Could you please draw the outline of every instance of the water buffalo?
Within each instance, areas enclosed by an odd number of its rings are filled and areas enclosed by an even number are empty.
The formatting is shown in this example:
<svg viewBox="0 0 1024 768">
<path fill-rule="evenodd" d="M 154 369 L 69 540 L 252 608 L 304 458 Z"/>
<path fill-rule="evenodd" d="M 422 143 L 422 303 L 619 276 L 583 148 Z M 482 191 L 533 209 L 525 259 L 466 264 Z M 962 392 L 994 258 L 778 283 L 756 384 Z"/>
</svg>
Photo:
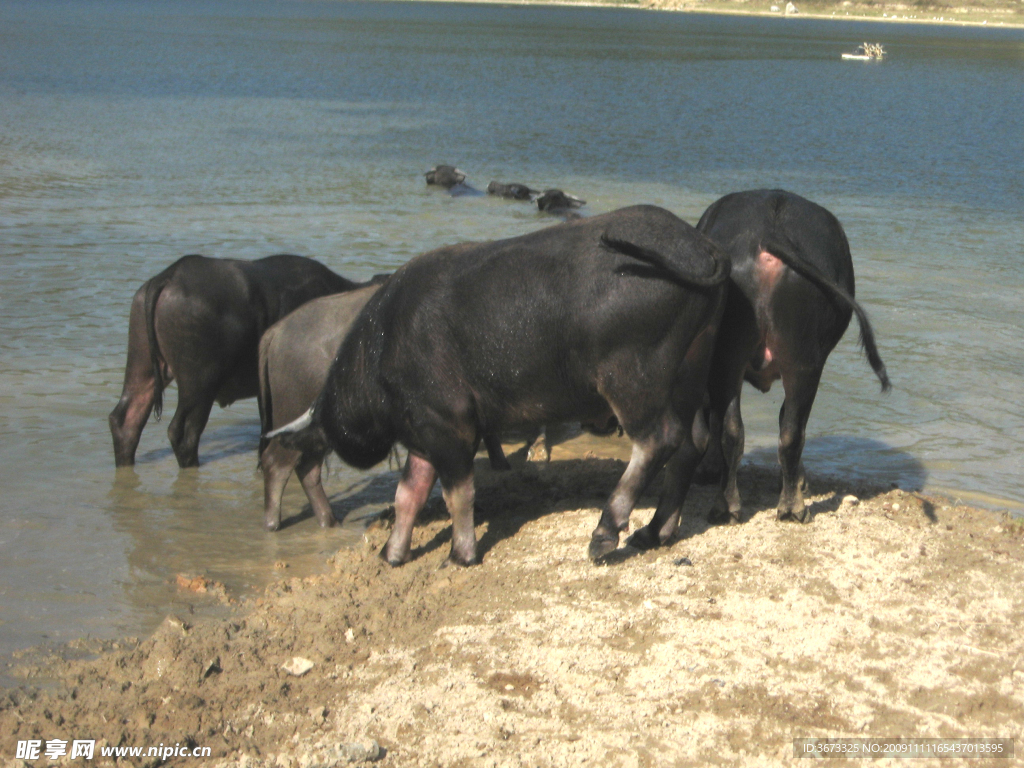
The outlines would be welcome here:
<svg viewBox="0 0 1024 768">
<path fill-rule="evenodd" d="M 445 189 L 450 189 L 464 182 L 466 178 L 466 174 L 455 167 L 450 165 L 437 165 L 425 173 L 426 183 L 429 185 L 439 186 Z"/>
<path fill-rule="evenodd" d="M 506 184 L 496 181 L 492 181 L 488 184 L 487 191 L 488 194 L 508 199 L 527 201 L 531 200 L 533 196 L 539 194 L 536 190 L 532 190 L 526 185 L 518 183 L 510 183 Z"/>
<path fill-rule="evenodd" d="M 263 434 L 294 420 L 309 408 L 321 390 L 339 346 L 355 318 L 379 287 L 373 285 L 343 293 L 323 297 L 310 301 L 270 327 L 263 335 L 259 344 L 259 403 Z M 321 468 L 326 452 L 305 452 L 284 446 L 280 438 L 262 438 L 259 451 L 260 463 L 264 478 L 265 526 L 270 531 L 279 529 L 281 518 L 281 501 L 285 486 L 294 468 L 321 527 L 333 526 L 334 519 L 327 497 L 321 484 Z"/>
<path fill-rule="evenodd" d="M 133 466 L 140 436 L 151 412 L 162 413 L 162 392 L 171 381 L 178 381 L 178 406 L 167 433 L 180 467 L 198 466 L 198 443 L 215 400 L 222 406 L 258 394 L 257 359 L 259 338 L 269 326 L 295 308 L 316 297 L 347 290 L 360 285 L 338 275 L 313 259 L 292 255 L 277 255 L 250 261 L 187 255 L 142 285 L 135 294 L 130 311 L 127 361 L 121 398 L 108 417 L 114 448 L 115 466 Z"/>
<path fill-rule="evenodd" d="M 323 297 L 308 302 L 276 323 L 264 333 L 259 346 L 259 401 L 262 430 L 265 434 L 299 417 L 312 405 L 327 379 L 328 372 L 340 345 L 356 317 L 380 286 L 376 284 L 346 292 Z M 259 453 L 265 493 L 264 523 L 267 530 L 274 531 L 280 527 L 282 496 L 291 472 L 295 470 L 321 528 L 334 525 L 333 514 L 321 481 L 321 469 L 328 447 L 319 445 L 305 451 L 288 447 L 281 437 L 261 439 Z M 509 469 L 498 436 L 484 435 L 493 468 Z"/>
<path fill-rule="evenodd" d="M 483 435 L 517 427 L 565 421 L 605 424 L 612 413 L 634 443 L 630 463 L 606 505 L 590 542 L 590 558 L 597 560 L 613 551 L 640 494 L 667 460 L 666 483 L 649 529 L 651 543 L 663 543 L 675 532 L 683 499 L 708 435 L 700 414 L 717 326 L 724 303 L 729 262 L 715 245 L 668 211 L 651 206 L 638 206 L 561 224 L 520 237 L 427 253 L 408 262 L 372 297 L 343 342 L 316 403 L 301 419 L 267 436 L 290 432 L 291 446 L 326 444 L 354 468 L 369 468 L 385 459 L 396 441 L 411 452 L 395 494 L 396 525 L 381 554 L 393 566 L 408 561 L 414 520 L 438 477 L 452 521 L 451 562 L 467 566 L 478 561 L 474 525 L 473 458 Z"/>
<path fill-rule="evenodd" d="M 536 200 L 539 211 L 557 214 L 561 214 L 586 204 L 586 201 L 571 195 L 565 193 L 559 189 L 547 189 Z"/>
<path fill-rule="evenodd" d="M 854 298 L 854 276 L 850 248 L 841 224 L 828 210 L 793 193 L 777 190 L 756 190 L 727 195 L 709 206 L 696 228 L 726 250 L 732 262 L 730 286 L 709 381 L 713 430 L 721 429 L 721 491 L 712 510 L 712 520 L 738 522 L 742 505 L 735 479 L 745 440 L 740 408 L 740 394 L 744 378 L 764 393 L 781 377 L 786 396 L 780 412 L 779 455 L 783 484 L 777 511 L 779 519 L 809 520 L 803 497 L 804 476 L 801 461 L 806 425 L 827 357 L 846 330 L 853 313 L 859 319 L 861 344 L 884 392 L 891 387 L 866 314 Z M 717 454 L 719 441 L 715 440 L 711 449 Z"/>
</svg>

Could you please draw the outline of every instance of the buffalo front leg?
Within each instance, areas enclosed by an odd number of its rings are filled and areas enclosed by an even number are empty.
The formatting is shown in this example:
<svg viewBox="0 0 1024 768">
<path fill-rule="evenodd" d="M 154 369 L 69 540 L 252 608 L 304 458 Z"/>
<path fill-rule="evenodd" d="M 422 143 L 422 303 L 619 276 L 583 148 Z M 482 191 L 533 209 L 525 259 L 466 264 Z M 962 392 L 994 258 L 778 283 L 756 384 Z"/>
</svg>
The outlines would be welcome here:
<svg viewBox="0 0 1024 768">
<path fill-rule="evenodd" d="M 426 502 L 437 476 L 437 472 L 431 463 L 424 458 L 410 452 L 402 472 L 395 499 L 395 523 L 388 540 L 381 552 L 381 557 L 392 566 L 400 566 L 409 560 L 411 538 L 416 517 Z"/>
<path fill-rule="evenodd" d="M 550 445 L 547 426 L 541 426 L 535 437 L 528 439 L 527 461 L 546 463 L 550 461 Z"/>
<path fill-rule="evenodd" d="M 676 447 L 657 440 L 648 440 L 643 442 L 634 442 L 630 461 L 622 477 L 610 497 L 604 508 L 598 525 L 593 533 L 589 548 L 589 557 L 595 562 L 617 549 L 620 534 L 628 525 L 630 514 L 644 490 L 662 466 L 666 458 Z"/>
<path fill-rule="evenodd" d="M 260 455 L 260 465 L 264 481 L 264 524 L 267 531 L 276 531 L 280 527 L 282 498 L 285 487 L 292 471 L 301 457 L 301 451 L 284 447 L 278 438 L 273 438 L 268 443 Z"/>
<path fill-rule="evenodd" d="M 738 469 L 744 450 L 745 434 L 740 405 L 740 396 L 738 392 L 729 403 L 722 420 L 720 443 L 725 466 L 721 479 L 720 491 L 713 504 L 709 517 L 710 522 L 739 523 L 741 516 L 742 503 L 738 487 Z"/>
<path fill-rule="evenodd" d="M 810 514 L 805 505 L 803 495 L 804 478 L 801 460 L 805 439 L 805 431 L 820 379 L 821 369 L 798 371 L 788 377 L 784 372 L 783 381 L 786 394 L 780 413 L 780 429 L 778 453 L 782 476 L 782 490 L 777 510 L 778 520 L 810 521 Z"/>
<path fill-rule="evenodd" d="M 703 410 L 698 410 L 692 417 L 692 434 L 687 435 L 665 466 L 665 479 L 662 493 L 654 515 L 648 525 L 640 529 L 629 540 L 629 545 L 642 549 L 649 549 L 670 543 L 677 532 L 685 499 L 697 469 L 708 447 L 710 436 Z"/>
<path fill-rule="evenodd" d="M 724 471 L 725 464 L 721 448 L 721 437 L 722 427 L 720 414 L 715 409 L 710 409 L 707 416 L 710 438 L 708 448 L 705 452 L 703 458 L 694 474 L 693 482 L 701 485 L 718 484 Z"/>
<path fill-rule="evenodd" d="M 468 475 L 457 480 L 446 481 L 446 478 L 442 478 L 442 493 L 452 521 L 452 541 L 449 559 L 452 563 L 463 566 L 475 565 L 478 561 L 477 557 L 474 518 L 475 491 L 473 474 L 471 470 Z"/>
<path fill-rule="evenodd" d="M 504 453 L 499 434 L 491 433 L 486 433 L 483 437 L 483 441 L 485 445 L 489 458 L 491 469 L 498 471 L 505 471 L 513 469 Z"/>
</svg>

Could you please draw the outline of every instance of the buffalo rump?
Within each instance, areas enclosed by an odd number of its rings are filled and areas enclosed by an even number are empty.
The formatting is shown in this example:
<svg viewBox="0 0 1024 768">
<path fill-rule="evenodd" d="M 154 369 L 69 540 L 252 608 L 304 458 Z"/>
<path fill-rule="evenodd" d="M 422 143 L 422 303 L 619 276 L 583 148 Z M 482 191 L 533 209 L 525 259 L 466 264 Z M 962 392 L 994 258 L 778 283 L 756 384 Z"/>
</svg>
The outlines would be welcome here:
<svg viewBox="0 0 1024 768">
<path fill-rule="evenodd" d="M 277 255 L 250 261 L 187 255 L 142 285 L 135 294 L 130 311 L 127 361 L 121 398 L 108 418 L 113 440 L 116 467 L 133 465 L 141 434 L 151 412 L 162 413 L 162 391 L 174 380 L 178 388 L 178 405 L 167 432 L 180 467 L 198 466 L 198 442 L 215 401 L 224 406 L 241 399 L 258 395 L 257 361 L 259 339 L 265 330 L 284 315 L 313 298 L 352 289 L 360 285 L 338 275 L 317 261 L 296 255 Z"/>
<path fill-rule="evenodd" d="M 730 285 L 709 380 L 712 431 L 716 436 L 708 459 L 716 472 L 721 466 L 721 491 L 712 508 L 712 520 L 738 522 L 742 505 L 735 479 L 743 452 L 744 434 L 739 398 L 744 378 L 764 393 L 781 377 L 786 396 L 779 415 L 780 432 L 778 452 L 782 475 L 782 489 L 777 511 L 779 519 L 809 520 L 803 497 L 804 475 L 801 459 L 806 426 L 827 357 L 843 335 L 853 314 L 857 314 L 864 351 L 884 390 L 891 387 L 866 314 L 854 298 L 854 273 L 848 240 L 838 220 L 828 210 L 793 193 L 777 190 L 754 190 L 727 195 L 709 206 L 696 228 L 721 246 L 728 254 L 732 264 Z"/>
</svg>

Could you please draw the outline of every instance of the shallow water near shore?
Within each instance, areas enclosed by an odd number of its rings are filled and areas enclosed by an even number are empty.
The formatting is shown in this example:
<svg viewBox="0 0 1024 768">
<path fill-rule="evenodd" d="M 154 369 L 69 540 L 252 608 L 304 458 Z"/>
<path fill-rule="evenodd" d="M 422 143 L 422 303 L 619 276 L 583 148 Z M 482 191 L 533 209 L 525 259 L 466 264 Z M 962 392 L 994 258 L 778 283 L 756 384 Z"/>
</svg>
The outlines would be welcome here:
<svg viewBox="0 0 1024 768">
<path fill-rule="evenodd" d="M 421 173 L 439 161 L 458 164 L 480 190 L 492 179 L 561 188 L 587 200 L 586 215 L 640 202 L 662 204 L 692 222 L 719 195 L 745 188 L 779 186 L 816 200 L 838 214 L 852 243 L 860 299 L 871 317 L 895 390 L 883 397 L 850 329 L 830 359 L 810 422 L 805 460 L 809 477 L 834 475 L 939 491 L 988 507 L 1023 509 L 1024 362 L 1021 353 L 1024 240 L 1023 31 L 876 25 L 810 20 L 693 16 L 605 9 L 348 2 L 6 2 L 0 9 L 0 483 L 0 651 L 87 635 L 108 637 L 149 632 L 168 611 L 215 610 L 211 600 L 176 590 L 176 574 L 204 574 L 236 593 L 319 569 L 333 552 L 358 540 L 363 519 L 390 504 L 393 472 L 357 473 L 335 463 L 327 487 L 344 526 L 321 532 L 293 482 L 285 504 L 298 518 L 276 535 L 261 530 L 262 481 L 255 472 L 258 417 L 254 400 L 214 411 L 200 447 L 201 468 L 179 472 L 165 437 L 175 392 L 167 393 L 167 419 L 146 427 L 135 470 L 114 471 L 106 416 L 121 392 L 129 301 L 138 285 L 186 252 L 251 259 L 280 251 L 312 255 L 349 277 L 364 279 L 447 242 L 515 236 L 554 222 L 529 206 L 477 196 L 452 197 L 425 187 Z M 781 390 L 764 395 L 744 393 L 748 462 L 772 466 Z M 881 39 L 891 55 L 882 65 L 844 64 L 838 56 L 864 39 Z M 578 438 L 558 450 L 625 456 L 625 440 Z"/>
</svg>

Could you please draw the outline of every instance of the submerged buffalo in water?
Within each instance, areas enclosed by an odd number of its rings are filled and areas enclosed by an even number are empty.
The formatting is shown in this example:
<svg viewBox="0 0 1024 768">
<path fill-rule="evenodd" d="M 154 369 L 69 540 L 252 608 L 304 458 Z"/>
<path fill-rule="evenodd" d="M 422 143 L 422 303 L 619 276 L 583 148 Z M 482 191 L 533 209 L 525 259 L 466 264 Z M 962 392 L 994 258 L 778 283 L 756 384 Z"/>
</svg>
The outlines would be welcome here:
<svg viewBox="0 0 1024 768">
<path fill-rule="evenodd" d="M 559 189 L 547 189 L 536 200 L 539 211 L 557 214 L 564 214 L 573 210 L 586 204 L 586 201 L 574 196 L 568 194 Z"/>
<path fill-rule="evenodd" d="M 183 257 L 141 286 L 134 296 L 130 312 L 127 362 L 121 398 L 108 418 L 113 440 L 116 467 L 133 465 L 140 436 L 152 410 L 161 415 L 163 390 L 173 381 L 177 381 L 178 407 L 167 431 L 180 467 L 198 466 L 198 443 L 215 401 L 222 406 L 258 394 L 257 358 L 259 338 L 269 326 L 297 307 L 314 298 L 351 289 L 360 285 L 336 274 L 315 260 L 295 255 L 276 255 L 253 261 L 218 259 L 192 255 Z"/>
<path fill-rule="evenodd" d="M 521 237 L 436 251 L 417 257 L 398 270 L 369 301 L 342 344 L 316 404 L 298 421 L 269 435 L 288 433 L 293 446 L 326 445 L 353 467 L 368 468 L 384 460 L 397 441 L 410 451 L 395 498 L 396 522 L 381 556 L 394 566 L 408 561 L 414 521 L 438 477 L 452 521 L 451 561 L 465 566 L 477 562 L 474 522 L 473 458 L 483 436 L 508 428 L 566 421 L 605 424 L 612 413 L 633 442 L 632 459 L 605 507 L 591 541 L 590 556 L 597 560 L 615 549 L 638 497 L 667 460 L 666 484 L 645 540 L 661 544 L 674 534 L 685 494 L 708 435 L 700 415 L 718 320 L 724 305 L 729 263 L 715 245 L 668 211 L 651 206 L 638 206 L 547 228 Z"/>
<path fill-rule="evenodd" d="M 737 468 L 743 452 L 744 434 L 739 399 L 744 378 L 764 393 L 781 377 L 786 396 L 780 414 L 779 456 L 783 485 L 777 511 L 779 519 L 809 520 L 803 497 L 804 476 L 801 460 L 806 426 L 827 357 L 844 333 L 853 314 L 858 318 L 864 351 L 884 390 L 891 388 L 868 318 L 854 298 L 854 273 L 849 245 L 841 224 L 828 210 L 795 194 L 779 190 L 756 190 L 727 195 L 708 207 L 696 227 L 728 252 L 732 265 L 730 284 L 709 383 L 715 433 L 721 428 L 720 453 L 717 439 L 708 458 L 724 459 L 721 492 L 711 513 L 715 520 L 738 522 L 742 505 L 736 483 Z"/>
<path fill-rule="evenodd" d="M 525 201 L 531 200 L 534 196 L 540 194 L 535 190 L 533 190 L 526 185 L 519 183 L 503 183 L 496 181 L 492 181 L 488 184 L 487 193 L 493 196 L 516 200 Z"/>
<path fill-rule="evenodd" d="M 464 182 L 466 178 L 466 174 L 454 166 L 441 164 L 434 167 L 424 174 L 427 185 L 439 186 L 445 189 L 450 189 Z"/>
</svg>

